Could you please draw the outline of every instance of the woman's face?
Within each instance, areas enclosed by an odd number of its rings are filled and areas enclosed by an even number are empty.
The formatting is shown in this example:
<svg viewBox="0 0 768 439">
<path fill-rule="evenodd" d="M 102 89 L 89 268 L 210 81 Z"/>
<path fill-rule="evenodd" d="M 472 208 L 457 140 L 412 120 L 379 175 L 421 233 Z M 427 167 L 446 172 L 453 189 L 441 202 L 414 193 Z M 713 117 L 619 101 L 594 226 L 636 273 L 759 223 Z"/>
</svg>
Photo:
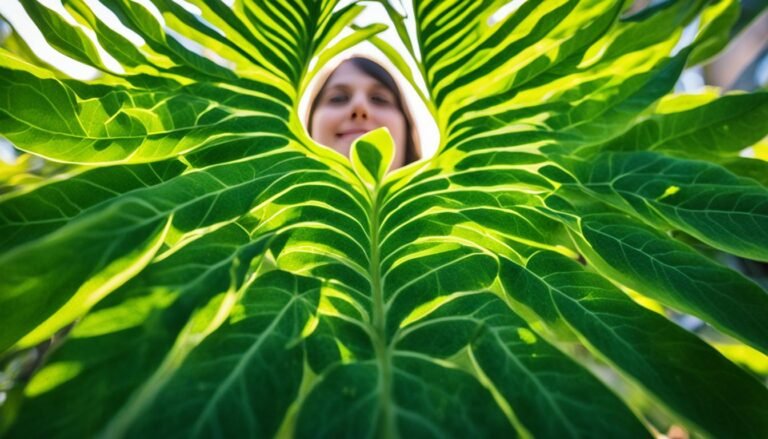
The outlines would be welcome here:
<svg viewBox="0 0 768 439">
<path fill-rule="evenodd" d="M 355 139 L 367 132 L 380 127 L 388 127 L 396 146 L 393 168 L 403 166 L 405 156 L 406 134 L 406 122 L 404 114 L 399 110 L 395 95 L 380 82 L 361 71 L 350 62 L 343 62 L 329 78 L 321 95 L 317 97 L 318 101 L 314 112 L 311 129 L 312 136 L 317 142 L 330 147 L 344 155 L 348 155 L 351 145 Z"/>
</svg>

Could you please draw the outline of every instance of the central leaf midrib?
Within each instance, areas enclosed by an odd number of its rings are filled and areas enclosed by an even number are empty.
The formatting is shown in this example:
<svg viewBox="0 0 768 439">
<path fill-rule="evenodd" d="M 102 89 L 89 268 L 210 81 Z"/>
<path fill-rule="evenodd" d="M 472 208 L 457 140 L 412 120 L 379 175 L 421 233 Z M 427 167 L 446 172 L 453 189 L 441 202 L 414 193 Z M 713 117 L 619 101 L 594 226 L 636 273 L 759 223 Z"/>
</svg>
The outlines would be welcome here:
<svg viewBox="0 0 768 439">
<path fill-rule="evenodd" d="M 370 230 L 370 258 L 369 273 L 371 281 L 373 304 L 372 332 L 373 336 L 372 342 L 379 367 L 379 437 L 386 438 L 396 437 L 396 434 L 390 401 L 391 389 L 391 353 L 386 338 L 386 327 L 385 302 L 380 271 L 379 220 L 380 206 L 379 187 L 375 186 L 371 192 L 372 207 L 369 214 Z"/>
</svg>

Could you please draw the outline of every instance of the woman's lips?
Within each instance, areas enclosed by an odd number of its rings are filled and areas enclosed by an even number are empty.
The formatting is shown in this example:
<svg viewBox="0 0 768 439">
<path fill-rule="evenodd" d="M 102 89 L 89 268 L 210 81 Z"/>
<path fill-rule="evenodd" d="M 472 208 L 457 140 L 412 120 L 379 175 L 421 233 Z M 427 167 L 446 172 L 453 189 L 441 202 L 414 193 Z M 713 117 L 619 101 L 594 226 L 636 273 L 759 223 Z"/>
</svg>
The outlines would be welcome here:
<svg viewBox="0 0 768 439">
<path fill-rule="evenodd" d="M 367 130 L 348 130 L 350 131 L 345 131 L 338 133 L 337 132 L 337 137 L 341 138 L 346 137 L 352 137 L 350 136 L 358 137 L 368 132 Z"/>
</svg>

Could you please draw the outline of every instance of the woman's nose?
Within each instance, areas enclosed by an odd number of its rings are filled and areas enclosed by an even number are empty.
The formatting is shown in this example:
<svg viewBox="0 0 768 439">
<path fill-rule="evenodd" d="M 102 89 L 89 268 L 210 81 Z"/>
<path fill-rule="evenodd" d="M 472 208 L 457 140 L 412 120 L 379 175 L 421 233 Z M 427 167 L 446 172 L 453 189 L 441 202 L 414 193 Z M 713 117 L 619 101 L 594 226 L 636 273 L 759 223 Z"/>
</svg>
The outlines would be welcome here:
<svg viewBox="0 0 768 439">
<path fill-rule="evenodd" d="M 355 119 L 359 118 L 364 120 L 368 119 L 369 114 L 369 110 L 366 102 L 364 97 L 357 96 L 352 102 L 351 111 L 351 118 Z"/>
</svg>

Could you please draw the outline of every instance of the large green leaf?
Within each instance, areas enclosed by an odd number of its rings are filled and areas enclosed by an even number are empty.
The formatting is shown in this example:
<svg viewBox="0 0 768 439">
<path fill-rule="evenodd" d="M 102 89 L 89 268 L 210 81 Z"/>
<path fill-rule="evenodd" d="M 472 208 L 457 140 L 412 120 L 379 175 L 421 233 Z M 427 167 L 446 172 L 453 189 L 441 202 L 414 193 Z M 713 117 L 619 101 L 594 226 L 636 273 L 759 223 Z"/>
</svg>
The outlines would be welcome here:
<svg viewBox="0 0 768 439">
<path fill-rule="evenodd" d="M 67 164 L 65 173 L 0 190 L 0 361 L 8 363 L 66 328 L 68 332 L 30 379 L 16 377 L 13 403 L 0 403 L 0 433 L 12 437 L 273 437 L 647 437 L 675 422 L 704 437 L 767 437 L 768 395 L 763 377 L 742 369 L 711 346 L 712 338 L 768 353 L 768 293 L 757 283 L 716 261 L 721 254 L 768 262 L 768 198 L 763 161 L 738 156 L 768 133 L 765 93 L 669 95 L 683 68 L 713 56 L 724 44 L 737 3 L 670 0 L 626 17 L 628 2 L 601 0 L 506 1 L 423 0 L 385 6 L 407 51 L 400 54 L 379 37 L 380 23 L 360 29 L 352 22 L 364 7 L 327 0 L 145 2 L 65 0 L 70 19 L 40 3 L 24 0 L 23 7 L 54 49 L 100 69 L 102 76 L 90 81 L 71 80 L 15 44 L 1 50 L 0 133 L 24 152 Z M 394 147 L 386 130 L 375 130 L 355 142 L 349 160 L 310 140 L 300 122 L 298 102 L 313 77 L 336 53 L 369 38 L 419 90 L 441 131 L 437 155 L 387 174 Z M 686 331 L 664 314 L 668 310 L 689 314 L 712 326 L 706 337 Z M 699 27 L 692 44 L 678 48 L 684 26 Z M 136 36 L 126 37 L 104 18 L 110 13 Z M 99 46 L 122 66 L 117 69 L 101 55 Z"/>
<path fill-rule="evenodd" d="M 576 263 L 556 254 L 538 253 L 529 259 L 524 266 L 508 263 L 507 277 L 503 278 L 506 292 L 553 324 L 561 319 L 580 336 L 593 351 L 644 387 L 662 403 L 704 429 L 718 436 L 752 436 L 767 428 L 764 420 L 753 423 L 746 418 L 765 412 L 767 400 L 765 393 L 752 378 L 744 375 L 734 368 L 715 350 L 658 315 L 639 306 L 610 284 L 593 273 L 586 272 Z M 692 364 L 707 365 L 701 368 L 691 368 Z"/>
<path fill-rule="evenodd" d="M 605 153 L 586 161 L 582 160 L 565 165 L 573 169 L 579 186 L 620 209 L 631 211 L 663 230 L 672 228 L 684 231 L 714 247 L 745 257 L 768 262 L 768 190 L 752 180 L 738 177 L 719 166 L 701 161 L 683 160 L 652 152 L 636 152 L 632 153 Z"/>
<path fill-rule="evenodd" d="M 732 94 L 688 109 L 683 107 L 699 100 L 695 95 L 679 95 L 667 100 L 657 107 L 657 113 L 622 135 L 601 146 L 606 149 L 627 151 L 642 150 L 663 151 L 669 154 L 715 159 L 719 156 L 736 156 L 739 152 L 761 140 L 768 132 L 768 127 L 764 122 L 768 117 L 768 91 L 749 94 Z"/>
</svg>

